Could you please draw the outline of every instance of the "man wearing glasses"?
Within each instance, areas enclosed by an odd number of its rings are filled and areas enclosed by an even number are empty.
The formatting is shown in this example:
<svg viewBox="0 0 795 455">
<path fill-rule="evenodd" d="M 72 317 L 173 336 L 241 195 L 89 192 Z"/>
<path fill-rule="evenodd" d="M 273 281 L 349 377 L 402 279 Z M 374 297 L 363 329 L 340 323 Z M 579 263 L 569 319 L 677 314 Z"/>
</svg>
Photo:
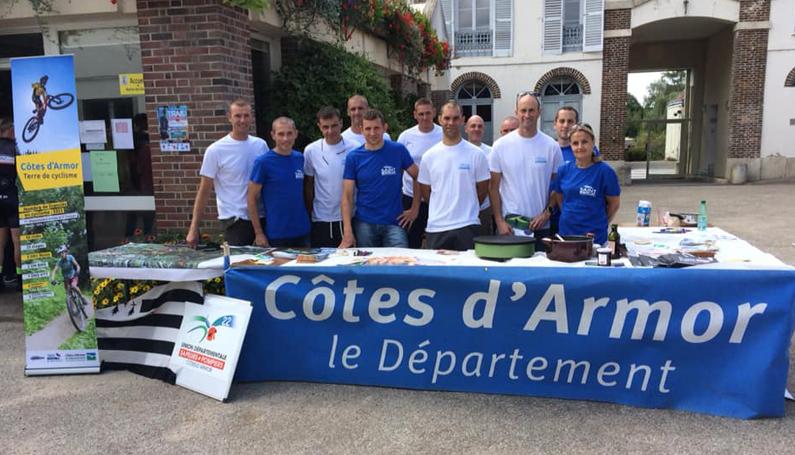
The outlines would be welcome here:
<svg viewBox="0 0 795 455">
<path fill-rule="evenodd" d="M 506 217 L 512 219 L 523 217 L 529 220 L 529 230 L 533 231 L 534 237 L 539 238 L 549 235 L 549 221 L 552 210 L 550 203 L 550 182 L 562 161 L 561 148 L 555 140 L 537 129 L 541 110 L 539 101 L 535 93 L 523 92 L 517 97 L 516 114 L 520 123 L 518 129 L 502 137 L 495 142 L 489 161 L 491 174 L 490 197 L 498 234 L 507 235 L 514 233 L 513 227 L 506 221 Z M 537 249 L 543 248 L 538 244 Z"/>
</svg>

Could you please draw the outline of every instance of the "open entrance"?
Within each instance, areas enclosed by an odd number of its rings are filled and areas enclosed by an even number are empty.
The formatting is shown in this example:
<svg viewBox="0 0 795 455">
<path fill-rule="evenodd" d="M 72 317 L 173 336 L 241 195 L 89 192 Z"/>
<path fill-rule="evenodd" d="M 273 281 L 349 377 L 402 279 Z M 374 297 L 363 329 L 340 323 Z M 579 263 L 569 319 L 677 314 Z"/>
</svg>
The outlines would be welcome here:
<svg viewBox="0 0 795 455">
<path fill-rule="evenodd" d="M 732 79 L 733 21 L 693 15 L 657 18 L 633 27 L 629 52 L 627 90 L 633 97 L 628 97 L 625 120 L 625 158 L 631 163 L 633 180 L 655 180 L 677 178 L 721 177 L 726 175 L 729 129 L 728 117 Z"/>
<path fill-rule="evenodd" d="M 691 125 L 689 84 L 691 71 L 687 70 L 669 70 L 660 72 L 629 73 L 628 78 L 628 93 L 625 136 L 625 159 L 631 166 L 633 180 L 680 178 L 685 176 L 688 161 Z"/>
</svg>

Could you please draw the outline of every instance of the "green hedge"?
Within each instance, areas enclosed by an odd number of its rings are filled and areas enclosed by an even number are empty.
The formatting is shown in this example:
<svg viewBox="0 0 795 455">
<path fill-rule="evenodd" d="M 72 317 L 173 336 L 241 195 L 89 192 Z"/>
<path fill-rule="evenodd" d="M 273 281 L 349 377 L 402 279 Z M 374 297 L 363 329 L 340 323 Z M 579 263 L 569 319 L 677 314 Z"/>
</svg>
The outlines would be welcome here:
<svg viewBox="0 0 795 455">
<path fill-rule="evenodd" d="M 381 110 L 385 116 L 393 139 L 410 124 L 412 105 L 408 104 L 390 89 L 386 79 L 363 57 L 350 53 L 339 46 L 301 39 L 296 52 L 279 72 L 274 73 L 264 98 L 268 100 L 265 110 L 268 125 L 274 118 L 284 115 L 291 117 L 296 123 L 300 133 L 295 147 L 299 149 L 322 136 L 316 125 L 316 113 L 322 106 L 331 105 L 340 109 L 346 129 L 349 121 L 346 114 L 347 97 L 355 93 L 364 95 L 369 101 L 371 107 Z M 258 132 L 271 142 L 269 132 Z"/>
</svg>

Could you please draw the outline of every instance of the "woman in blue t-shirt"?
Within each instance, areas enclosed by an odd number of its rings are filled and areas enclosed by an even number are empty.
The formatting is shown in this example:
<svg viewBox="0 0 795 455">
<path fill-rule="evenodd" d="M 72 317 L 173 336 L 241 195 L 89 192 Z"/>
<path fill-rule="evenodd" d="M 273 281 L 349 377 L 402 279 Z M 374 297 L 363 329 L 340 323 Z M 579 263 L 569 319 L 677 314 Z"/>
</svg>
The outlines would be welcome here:
<svg viewBox="0 0 795 455">
<path fill-rule="evenodd" d="M 592 128 L 587 124 L 576 124 L 570 134 L 572 150 L 576 160 L 561 165 L 557 172 L 554 191 L 555 201 L 562 207 L 559 228 L 560 235 L 580 235 L 593 234 L 597 243 L 604 244 L 607 240 L 607 228 L 620 206 L 620 188 L 615 171 L 607 164 L 601 161 L 601 157 L 595 154 L 595 138 Z"/>
</svg>

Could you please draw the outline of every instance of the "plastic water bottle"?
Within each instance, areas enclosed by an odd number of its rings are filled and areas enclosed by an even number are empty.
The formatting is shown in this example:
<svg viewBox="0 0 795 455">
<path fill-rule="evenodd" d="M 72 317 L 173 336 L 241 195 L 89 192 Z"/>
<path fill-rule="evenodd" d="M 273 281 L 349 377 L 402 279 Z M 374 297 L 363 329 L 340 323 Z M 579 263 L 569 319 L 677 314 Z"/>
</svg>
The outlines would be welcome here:
<svg viewBox="0 0 795 455">
<path fill-rule="evenodd" d="M 701 200 L 700 205 L 699 212 L 697 220 L 697 227 L 698 231 L 706 231 L 708 223 L 707 208 L 705 200 Z"/>
</svg>

